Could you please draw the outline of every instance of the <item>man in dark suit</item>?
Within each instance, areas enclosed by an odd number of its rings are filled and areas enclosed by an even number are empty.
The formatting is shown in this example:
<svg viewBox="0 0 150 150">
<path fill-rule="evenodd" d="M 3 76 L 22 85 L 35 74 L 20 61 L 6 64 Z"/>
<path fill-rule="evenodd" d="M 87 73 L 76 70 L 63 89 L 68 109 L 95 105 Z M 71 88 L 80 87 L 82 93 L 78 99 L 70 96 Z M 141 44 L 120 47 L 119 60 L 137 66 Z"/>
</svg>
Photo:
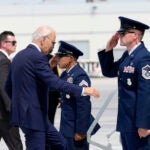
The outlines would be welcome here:
<svg viewBox="0 0 150 150">
<path fill-rule="evenodd" d="M 14 33 L 10 31 L 5 31 L 0 34 L 0 139 L 3 138 L 5 142 L 9 149 L 10 150 L 23 150 L 23 148 L 19 133 L 19 129 L 18 127 L 14 127 L 9 124 L 10 105 L 10 100 L 5 91 L 5 84 L 7 76 L 9 71 L 10 65 L 10 61 L 8 57 L 11 53 L 15 52 L 16 48 L 16 41 Z"/>
<path fill-rule="evenodd" d="M 117 129 L 120 133 L 123 150 L 150 150 L 150 142 L 149 144 L 150 138 L 150 53 L 145 46 L 142 40 L 145 30 L 150 28 L 149 26 L 141 22 L 124 17 L 119 17 L 121 24 L 120 28 L 111 38 L 106 45 L 106 49 L 98 53 L 103 74 L 108 77 L 118 77 L 118 110 L 117 125 Z M 120 45 L 126 47 L 127 49 L 119 60 L 115 61 L 114 62 L 113 49 L 117 44 L 120 39 Z"/>
<path fill-rule="evenodd" d="M 14 58 L 12 62 L 10 72 L 8 76 L 8 79 L 6 83 L 6 89 L 8 94 L 11 99 L 11 116 L 10 120 L 12 124 L 20 127 L 25 134 L 27 150 L 34 150 L 32 149 L 41 150 L 45 150 L 45 144 L 54 150 L 62 150 L 66 149 L 66 144 L 65 140 L 62 136 L 54 127 L 50 122 L 48 118 L 48 89 L 62 91 L 67 93 L 71 93 L 75 96 L 80 96 L 83 94 L 88 95 L 99 96 L 99 92 L 95 88 L 91 87 L 87 87 L 83 88 L 83 87 L 71 84 L 60 79 L 53 72 L 50 68 L 46 55 L 51 52 L 54 46 L 55 42 L 56 34 L 54 30 L 50 27 L 45 25 L 39 27 L 33 34 L 32 43 L 28 45 L 25 49 L 20 51 Z"/>
<path fill-rule="evenodd" d="M 77 98 L 70 94 L 62 92 L 61 97 L 61 102 L 62 100 L 61 107 L 61 116 L 60 127 L 60 131 L 67 141 L 68 150 L 89 150 L 89 143 L 88 143 L 86 135 L 89 128 L 89 127 L 93 121 L 94 120 L 92 115 L 91 114 L 91 105 L 90 96 L 82 96 Z M 79 57 L 83 55 L 83 53 L 76 47 L 64 41 L 60 41 L 60 45 L 57 54 L 56 52 L 56 56 L 58 56 L 58 64 L 61 69 L 66 69 L 62 73 L 60 77 L 62 79 L 70 83 L 71 83 L 85 87 L 91 86 L 91 82 L 89 77 L 82 67 L 81 68 L 77 61 Z M 100 126 L 97 124 L 95 131 L 97 131 L 98 130 Z"/>
</svg>

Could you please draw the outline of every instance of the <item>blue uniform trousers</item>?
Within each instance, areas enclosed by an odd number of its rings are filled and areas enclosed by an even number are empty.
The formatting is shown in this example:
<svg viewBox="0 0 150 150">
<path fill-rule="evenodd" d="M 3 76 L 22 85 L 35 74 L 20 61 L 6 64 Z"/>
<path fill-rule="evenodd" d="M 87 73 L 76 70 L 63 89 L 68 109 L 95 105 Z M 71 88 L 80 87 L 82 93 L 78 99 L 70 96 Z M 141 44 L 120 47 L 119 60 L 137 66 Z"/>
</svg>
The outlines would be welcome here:
<svg viewBox="0 0 150 150">
<path fill-rule="evenodd" d="M 79 141 L 75 141 L 74 138 L 66 138 L 67 142 L 67 150 L 89 150 L 89 143 L 87 142 L 87 138 L 86 138 L 83 140 Z"/>
<path fill-rule="evenodd" d="M 45 147 L 48 147 L 53 150 L 65 150 L 67 149 L 66 145 L 66 141 L 58 131 L 52 126 L 51 125 L 51 129 L 45 132 L 44 131 L 40 131 L 31 129 L 28 129 L 23 127 L 21 128 L 25 135 L 26 143 L 26 150 L 45 150 Z"/>
<path fill-rule="evenodd" d="M 148 144 L 147 138 L 141 138 L 141 140 L 137 132 L 123 132 L 125 133 L 120 133 L 121 137 L 121 141 L 123 149 L 124 150 L 150 150 L 150 149 L 145 149 L 144 145 L 147 145 L 147 148 L 149 146 L 146 144 Z"/>
</svg>

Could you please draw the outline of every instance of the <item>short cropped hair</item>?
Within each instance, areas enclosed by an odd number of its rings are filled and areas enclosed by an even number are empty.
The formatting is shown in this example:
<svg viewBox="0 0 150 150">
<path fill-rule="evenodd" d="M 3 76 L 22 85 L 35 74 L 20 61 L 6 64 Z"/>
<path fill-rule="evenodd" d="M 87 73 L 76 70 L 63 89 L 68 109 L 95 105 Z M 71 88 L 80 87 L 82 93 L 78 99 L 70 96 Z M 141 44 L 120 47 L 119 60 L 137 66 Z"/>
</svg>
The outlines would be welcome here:
<svg viewBox="0 0 150 150">
<path fill-rule="evenodd" d="M 3 41 L 7 40 L 7 36 L 11 35 L 9 36 L 15 36 L 15 34 L 11 31 L 3 31 L 0 35 L 0 42 Z"/>
</svg>

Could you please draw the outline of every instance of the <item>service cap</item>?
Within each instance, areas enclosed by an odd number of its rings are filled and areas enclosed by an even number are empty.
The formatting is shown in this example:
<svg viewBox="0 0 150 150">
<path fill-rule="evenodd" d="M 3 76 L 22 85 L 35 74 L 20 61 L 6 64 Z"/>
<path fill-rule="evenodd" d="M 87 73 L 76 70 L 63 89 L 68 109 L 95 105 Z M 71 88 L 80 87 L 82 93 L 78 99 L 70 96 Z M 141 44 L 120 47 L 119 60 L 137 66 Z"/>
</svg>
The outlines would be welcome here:
<svg viewBox="0 0 150 150">
<path fill-rule="evenodd" d="M 123 32 L 128 30 L 133 29 L 139 30 L 143 32 L 147 29 L 149 29 L 149 26 L 141 22 L 134 20 L 132 20 L 132 19 L 120 16 L 119 18 L 120 20 L 121 25 L 120 26 L 120 30 L 119 28 L 118 32 Z"/>
<path fill-rule="evenodd" d="M 60 57 L 67 55 L 71 55 L 75 57 L 75 58 L 79 58 L 78 57 L 83 55 L 83 53 L 76 47 L 64 41 L 59 41 L 60 45 L 59 46 L 58 52 L 55 54 L 58 56 L 62 56 Z"/>
</svg>

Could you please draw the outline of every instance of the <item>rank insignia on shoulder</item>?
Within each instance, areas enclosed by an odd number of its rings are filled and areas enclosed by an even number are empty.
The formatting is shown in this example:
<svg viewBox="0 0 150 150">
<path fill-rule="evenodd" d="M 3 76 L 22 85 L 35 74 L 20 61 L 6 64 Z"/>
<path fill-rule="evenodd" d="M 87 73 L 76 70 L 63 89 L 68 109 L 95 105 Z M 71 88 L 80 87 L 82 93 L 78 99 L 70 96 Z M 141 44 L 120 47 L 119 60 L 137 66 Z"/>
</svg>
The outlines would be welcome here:
<svg viewBox="0 0 150 150">
<path fill-rule="evenodd" d="M 150 65 L 147 65 L 143 67 L 142 70 L 142 74 L 143 78 L 148 79 L 150 79 Z"/>
<path fill-rule="evenodd" d="M 88 85 L 88 83 L 84 80 L 82 80 L 79 84 L 79 86 L 83 86 L 87 87 Z"/>
</svg>

